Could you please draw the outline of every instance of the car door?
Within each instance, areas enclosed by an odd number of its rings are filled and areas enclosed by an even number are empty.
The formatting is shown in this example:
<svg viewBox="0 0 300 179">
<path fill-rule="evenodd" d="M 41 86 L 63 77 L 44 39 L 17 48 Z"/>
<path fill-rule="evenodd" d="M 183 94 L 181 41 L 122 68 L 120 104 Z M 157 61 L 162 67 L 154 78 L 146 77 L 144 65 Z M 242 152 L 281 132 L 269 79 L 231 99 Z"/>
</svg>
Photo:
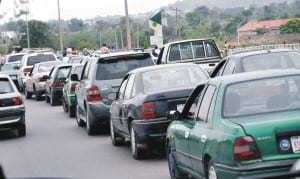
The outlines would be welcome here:
<svg viewBox="0 0 300 179">
<path fill-rule="evenodd" d="M 188 139 L 189 143 L 189 152 L 188 152 L 191 156 L 191 161 L 193 169 L 193 171 L 200 175 L 204 176 L 205 174 L 203 163 L 203 153 L 206 146 L 209 141 L 209 139 L 211 136 L 211 122 L 214 109 L 214 105 L 217 86 L 209 84 L 200 100 L 198 105 L 199 109 L 195 118 L 195 119 L 191 125 L 188 133 L 189 133 Z M 209 149 L 212 150 L 214 149 Z"/>
<path fill-rule="evenodd" d="M 26 83 L 25 81 L 26 85 L 26 90 L 32 92 L 33 90 L 33 77 L 35 73 L 35 68 L 36 70 L 35 65 L 30 72 L 31 73 L 27 73 L 29 74 L 25 77 L 26 79 Z"/>
</svg>

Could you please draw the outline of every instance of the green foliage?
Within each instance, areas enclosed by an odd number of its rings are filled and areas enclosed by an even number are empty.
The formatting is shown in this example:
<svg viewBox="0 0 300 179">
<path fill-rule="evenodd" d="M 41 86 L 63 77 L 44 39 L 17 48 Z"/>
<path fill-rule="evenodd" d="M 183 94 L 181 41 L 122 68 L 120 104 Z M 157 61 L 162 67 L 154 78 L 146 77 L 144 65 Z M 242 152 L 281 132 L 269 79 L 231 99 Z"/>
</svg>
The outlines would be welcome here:
<svg viewBox="0 0 300 179">
<path fill-rule="evenodd" d="M 256 31 L 257 35 L 262 35 L 270 31 L 266 28 L 257 28 Z"/>
<path fill-rule="evenodd" d="M 283 33 L 300 33 L 300 19 L 292 19 L 285 24 L 281 26 L 280 27 L 280 32 Z"/>
<path fill-rule="evenodd" d="M 195 12 L 188 12 L 186 15 L 186 19 L 188 23 L 188 25 L 194 28 L 199 25 L 200 21 L 200 16 Z"/>
<path fill-rule="evenodd" d="M 69 29 L 71 32 L 75 32 L 82 31 L 84 26 L 84 22 L 80 19 L 74 18 L 73 19 L 72 18 L 68 24 Z"/>
</svg>

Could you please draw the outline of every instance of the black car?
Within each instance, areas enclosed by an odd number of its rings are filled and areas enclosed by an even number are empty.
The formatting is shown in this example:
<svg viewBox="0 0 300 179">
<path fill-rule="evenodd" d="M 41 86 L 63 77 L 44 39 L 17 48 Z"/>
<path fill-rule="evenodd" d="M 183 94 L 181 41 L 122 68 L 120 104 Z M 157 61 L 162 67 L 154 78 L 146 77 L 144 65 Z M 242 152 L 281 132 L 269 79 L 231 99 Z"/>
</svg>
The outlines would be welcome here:
<svg viewBox="0 0 300 179">
<path fill-rule="evenodd" d="M 262 50 L 246 52 L 231 55 L 227 57 L 218 64 L 211 74 L 211 77 L 222 76 L 245 72 L 256 71 L 270 69 L 296 68 L 300 68 L 300 51 L 295 51 L 284 49 L 277 49 L 275 50 Z"/>
<path fill-rule="evenodd" d="M 25 114 L 25 107 L 23 101 L 22 95 L 19 92 L 11 78 L 8 75 L 0 74 L 0 130 L 5 129 L 17 129 L 19 137 L 20 136 L 24 136 L 26 135 Z"/>
<path fill-rule="evenodd" d="M 132 155 L 136 160 L 144 156 L 145 151 L 157 145 L 153 144 L 164 144 L 164 141 L 168 125 L 172 121 L 166 120 L 166 112 L 170 110 L 181 110 L 183 107 L 189 95 L 198 83 L 209 78 L 209 74 L 196 64 L 188 63 L 184 64 L 171 64 L 140 68 L 132 71 L 127 74 L 123 80 L 116 97 L 110 108 L 111 118 L 110 122 L 112 145 L 119 145 L 123 143 L 126 138 L 130 139 Z"/>
</svg>

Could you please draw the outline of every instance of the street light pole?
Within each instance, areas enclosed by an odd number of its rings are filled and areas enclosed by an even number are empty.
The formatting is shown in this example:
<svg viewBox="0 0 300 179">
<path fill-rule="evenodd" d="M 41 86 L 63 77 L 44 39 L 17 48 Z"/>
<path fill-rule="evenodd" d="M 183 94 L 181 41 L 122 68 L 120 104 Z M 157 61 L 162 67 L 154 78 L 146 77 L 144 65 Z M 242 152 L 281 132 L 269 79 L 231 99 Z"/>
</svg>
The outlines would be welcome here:
<svg viewBox="0 0 300 179">
<path fill-rule="evenodd" d="M 58 16 L 59 26 L 60 40 L 60 45 L 61 53 L 63 53 L 63 44 L 62 29 L 61 23 L 60 12 L 60 4 L 59 0 L 57 0 L 58 10 Z"/>
<path fill-rule="evenodd" d="M 26 26 L 27 40 L 27 48 L 30 49 L 30 45 L 29 30 L 29 26 L 27 17 L 28 11 L 28 1 L 26 4 Z"/>
<path fill-rule="evenodd" d="M 127 40 L 127 49 L 131 49 L 131 41 L 130 28 L 129 24 L 128 9 L 127 0 L 125 0 L 125 8 L 126 22 L 126 26 Z"/>
</svg>

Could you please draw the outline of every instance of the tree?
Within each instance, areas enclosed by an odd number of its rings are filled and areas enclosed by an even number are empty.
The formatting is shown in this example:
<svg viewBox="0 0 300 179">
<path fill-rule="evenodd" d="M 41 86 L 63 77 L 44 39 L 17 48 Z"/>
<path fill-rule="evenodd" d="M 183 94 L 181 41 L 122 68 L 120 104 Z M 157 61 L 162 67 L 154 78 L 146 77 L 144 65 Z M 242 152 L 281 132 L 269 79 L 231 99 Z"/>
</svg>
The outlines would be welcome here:
<svg viewBox="0 0 300 179">
<path fill-rule="evenodd" d="M 300 33 L 300 19 L 295 19 L 297 18 L 293 19 L 292 19 L 285 24 L 280 26 L 280 32 L 283 33 Z"/>
<path fill-rule="evenodd" d="M 191 26 L 194 28 L 199 25 L 200 21 L 200 16 L 195 12 L 188 12 L 186 15 L 186 19 L 190 27 Z"/>
<path fill-rule="evenodd" d="M 257 34 L 258 35 L 262 35 L 270 31 L 268 29 L 263 27 L 264 28 L 258 28 L 255 30 Z"/>
<path fill-rule="evenodd" d="M 71 32 L 75 32 L 82 31 L 84 24 L 84 23 L 81 19 L 73 18 L 72 18 L 68 24 L 69 29 Z"/>
</svg>

